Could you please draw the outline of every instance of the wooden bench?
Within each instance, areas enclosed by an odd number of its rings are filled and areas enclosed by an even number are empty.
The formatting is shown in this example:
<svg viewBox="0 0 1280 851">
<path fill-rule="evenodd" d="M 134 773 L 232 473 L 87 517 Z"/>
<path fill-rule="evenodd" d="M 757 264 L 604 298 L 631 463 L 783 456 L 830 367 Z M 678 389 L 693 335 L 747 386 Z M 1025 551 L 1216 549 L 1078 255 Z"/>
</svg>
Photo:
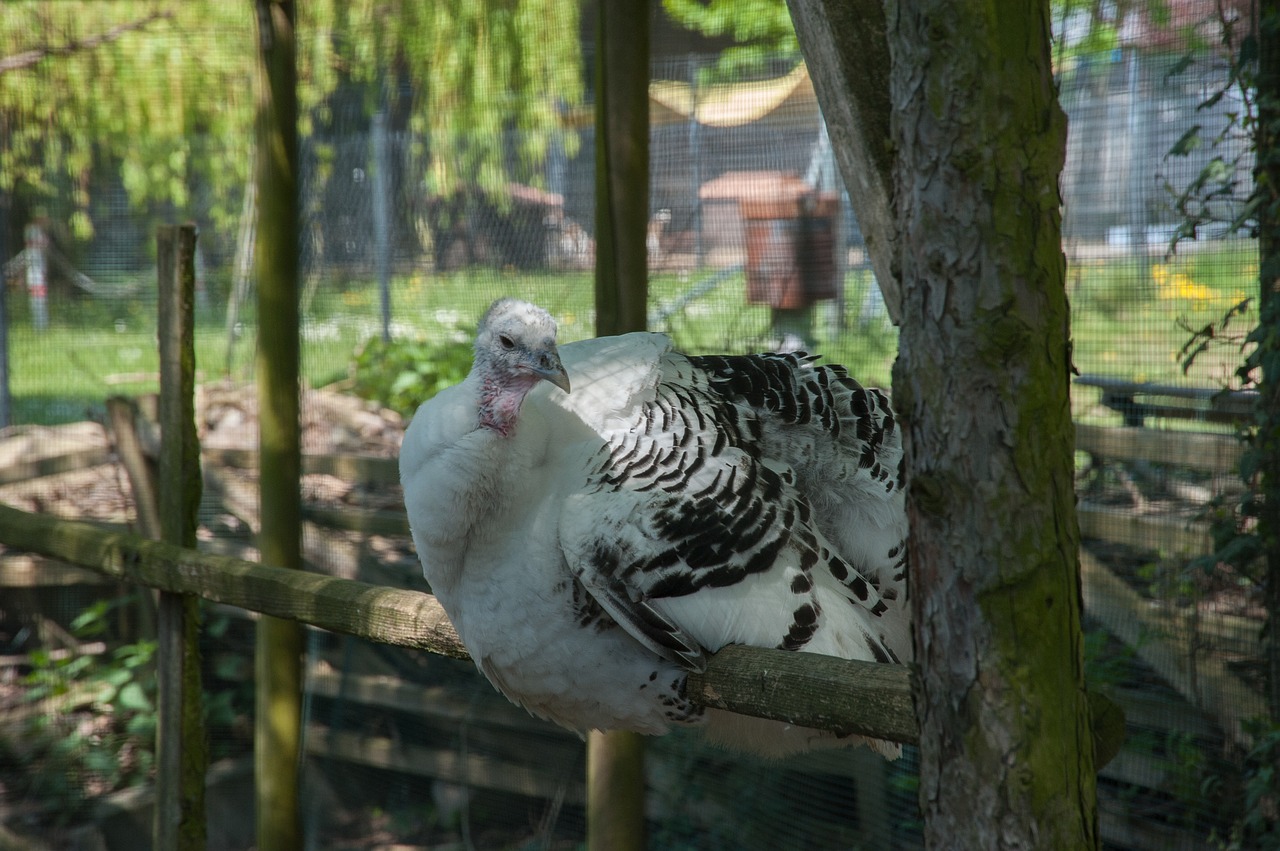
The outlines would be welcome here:
<svg viewBox="0 0 1280 851">
<path fill-rule="evenodd" d="M 1168 418 L 1220 423 L 1240 422 L 1251 414 L 1256 403 L 1256 391 L 1234 391 L 1140 382 L 1118 378 L 1085 374 L 1076 379 L 1076 385 L 1099 388 L 1102 392 L 1101 404 L 1120 413 L 1126 426 L 1141 427 L 1148 418 Z"/>
</svg>

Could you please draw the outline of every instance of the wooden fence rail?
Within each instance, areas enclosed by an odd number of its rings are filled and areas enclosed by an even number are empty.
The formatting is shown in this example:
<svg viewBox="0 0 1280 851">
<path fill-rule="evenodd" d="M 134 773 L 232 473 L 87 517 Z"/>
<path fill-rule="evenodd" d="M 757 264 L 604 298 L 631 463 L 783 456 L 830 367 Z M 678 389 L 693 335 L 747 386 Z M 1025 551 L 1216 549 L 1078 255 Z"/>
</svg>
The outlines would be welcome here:
<svg viewBox="0 0 1280 851">
<path fill-rule="evenodd" d="M 432 595 L 299 571 L 286 570 L 224 556 L 205 554 L 123 533 L 104 531 L 89 523 L 59 519 L 0 506 L 0 540 L 9 548 L 38 553 L 99 572 L 115 579 L 177 593 L 191 593 L 215 601 L 387 644 L 410 647 L 456 658 L 470 658 L 443 609 Z M 733 648 L 713 657 L 706 673 L 691 679 L 692 692 L 710 706 L 814 727 L 859 733 L 902 742 L 914 741 L 915 729 L 908 669 L 904 667 L 753 648 Z M 771 709 L 762 705 L 764 694 L 771 695 Z"/>
<path fill-rule="evenodd" d="M 186 594 L 386 644 L 408 647 L 456 658 L 470 658 L 442 607 L 428 594 L 259 564 L 231 557 L 207 554 L 119 532 L 105 531 L 89 523 L 30 513 L 0 505 L 0 540 L 7 548 L 35 553 L 77 565 L 121 581 Z M 906 666 L 847 660 L 815 654 L 732 646 L 710 657 L 706 672 L 689 676 L 690 695 L 707 706 L 805 726 L 915 744 L 918 735 L 911 694 L 911 673 Z M 1091 694 L 1099 768 L 1118 752 L 1123 736 L 1123 715 L 1112 702 Z"/>
</svg>

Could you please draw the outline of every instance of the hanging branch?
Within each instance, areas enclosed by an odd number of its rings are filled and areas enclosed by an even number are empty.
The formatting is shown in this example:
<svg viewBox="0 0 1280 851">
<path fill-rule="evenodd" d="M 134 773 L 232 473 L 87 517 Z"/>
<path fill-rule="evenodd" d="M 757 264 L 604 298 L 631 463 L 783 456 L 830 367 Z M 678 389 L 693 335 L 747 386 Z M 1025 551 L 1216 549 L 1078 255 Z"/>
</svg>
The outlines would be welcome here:
<svg viewBox="0 0 1280 851">
<path fill-rule="evenodd" d="M 173 12 L 156 10 L 144 18 L 119 24 L 101 33 L 83 38 L 70 40 L 62 44 L 44 44 L 11 56 L 0 58 L 0 74 L 32 67 L 47 58 L 68 55 L 92 49 L 118 40 L 126 34 L 144 29 L 157 21 L 171 19 Z"/>
</svg>

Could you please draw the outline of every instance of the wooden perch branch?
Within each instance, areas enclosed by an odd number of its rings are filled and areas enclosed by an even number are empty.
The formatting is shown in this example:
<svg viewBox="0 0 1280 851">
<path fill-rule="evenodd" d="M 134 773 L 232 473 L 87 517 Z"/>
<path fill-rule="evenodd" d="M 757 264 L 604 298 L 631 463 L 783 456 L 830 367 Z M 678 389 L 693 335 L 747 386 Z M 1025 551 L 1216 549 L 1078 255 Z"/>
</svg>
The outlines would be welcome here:
<svg viewBox="0 0 1280 851">
<path fill-rule="evenodd" d="M 101 33 L 83 38 L 70 40 L 62 44 L 46 44 L 6 57 L 0 57 L 0 74 L 34 66 L 44 59 L 54 56 L 68 55 L 79 51 L 92 49 L 117 40 L 127 33 L 143 29 L 158 20 L 172 18 L 173 12 L 157 10 L 146 16 L 137 20 L 119 24 Z"/>
<path fill-rule="evenodd" d="M 0 540 L 9 548 L 33 552 L 67 561 L 119 580 L 178 593 L 194 594 L 215 601 L 384 643 L 421 649 L 456 658 L 469 658 L 445 612 L 431 595 L 262 565 L 225 556 L 205 554 L 123 533 L 104 531 L 88 523 L 24 512 L 0 505 Z"/>
<path fill-rule="evenodd" d="M 455 658 L 470 658 L 445 612 L 432 595 L 263 565 L 229 557 L 205 554 L 123 533 L 104 531 L 91 524 L 29 513 L 0 504 L 0 541 L 8 548 L 37 553 L 95 571 L 116 579 L 178 593 L 196 594 L 207 599 L 386 644 L 409 647 Z M 814 654 L 729 645 L 709 659 L 706 672 L 689 675 L 689 694 L 710 707 L 817 728 L 913 744 L 918 734 L 911 693 L 911 671 L 905 666 L 847 660 Z M 1124 717 L 1111 702 L 1092 693 L 1098 768 L 1117 754 L 1123 737 Z"/>
<path fill-rule="evenodd" d="M 911 744 L 917 742 L 918 734 L 911 693 L 910 671 L 906 666 L 848 660 L 816 654 L 733 645 L 723 648 L 710 659 L 706 672 L 689 675 L 689 695 L 707 706 L 805 726 L 857 734 Z"/>
</svg>

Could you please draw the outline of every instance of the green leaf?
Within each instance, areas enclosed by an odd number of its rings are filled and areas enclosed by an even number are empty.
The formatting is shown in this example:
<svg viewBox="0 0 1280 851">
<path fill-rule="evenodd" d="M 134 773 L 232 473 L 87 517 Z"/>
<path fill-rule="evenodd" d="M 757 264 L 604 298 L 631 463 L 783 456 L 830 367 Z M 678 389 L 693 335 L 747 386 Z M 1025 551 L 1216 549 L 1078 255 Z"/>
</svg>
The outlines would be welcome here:
<svg viewBox="0 0 1280 851">
<path fill-rule="evenodd" d="M 1178 60 L 1164 76 L 1166 82 L 1171 78 L 1181 74 L 1194 64 L 1196 57 L 1196 51 L 1189 51 Z"/>
<path fill-rule="evenodd" d="M 407 370 L 398 375 L 391 385 L 390 391 L 393 396 L 402 394 L 407 392 L 411 389 L 422 385 L 422 374 L 415 371 Z"/>
<path fill-rule="evenodd" d="M 122 687 L 133 679 L 133 675 L 131 671 L 125 668 L 115 668 L 104 672 L 101 676 L 102 681 L 118 688 Z"/>
<path fill-rule="evenodd" d="M 1242 39 L 1237 59 L 1237 65 L 1243 67 L 1248 67 L 1258 60 L 1259 52 L 1259 45 L 1257 36 L 1254 32 L 1250 32 Z"/>
<path fill-rule="evenodd" d="M 120 707 L 126 710 L 140 712 L 151 712 L 154 708 L 152 703 L 138 682 L 134 681 L 129 683 L 122 688 L 117 696 Z"/>
<path fill-rule="evenodd" d="M 125 726 L 126 732 L 134 736 L 145 738 L 149 738 L 153 736 L 156 728 L 156 715 L 151 712 L 144 712 L 136 715 L 129 719 Z"/>
<path fill-rule="evenodd" d="M 1180 156 L 1186 156 L 1201 147 L 1201 143 L 1200 132 L 1203 125 L 1195 124 L 1183 133 L 1181 137 L 1173 144 L 1169 150 L 1169 155 Z"/>
<path fill-rule="evenodd" d="M 107 626 L 105 618 L 113 606 L 110 600 L 98 600 L 91 604 L 71 621 L 70 628 L 73 633 L 82 638 L 93 637 L 101 634 L 105 631 Z"/>
</svg>

